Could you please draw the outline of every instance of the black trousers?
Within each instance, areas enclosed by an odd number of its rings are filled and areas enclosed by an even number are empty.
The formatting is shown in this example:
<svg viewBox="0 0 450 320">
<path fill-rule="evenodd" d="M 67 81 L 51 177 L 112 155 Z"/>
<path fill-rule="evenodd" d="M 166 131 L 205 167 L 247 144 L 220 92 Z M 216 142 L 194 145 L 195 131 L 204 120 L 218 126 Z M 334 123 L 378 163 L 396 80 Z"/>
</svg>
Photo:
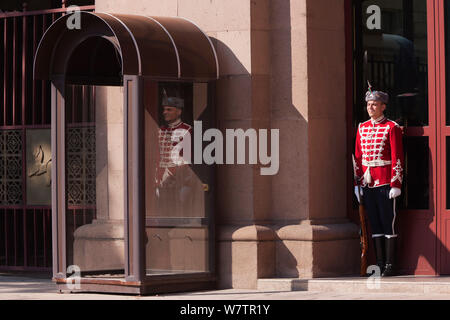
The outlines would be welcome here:
<svg viewBox="0 0 450 320">
<path fill-rule="evenodd" d="M 395 203 L 396 199 L 389 199 L 390 185 L 372 188 L 365 187 L 363 190 L 364 205 L 368 216 L 373 238 L 384 236 L 388 238 L 395 237 L 397 236 L 395 229 L 396 212 Z"/>
</svg>

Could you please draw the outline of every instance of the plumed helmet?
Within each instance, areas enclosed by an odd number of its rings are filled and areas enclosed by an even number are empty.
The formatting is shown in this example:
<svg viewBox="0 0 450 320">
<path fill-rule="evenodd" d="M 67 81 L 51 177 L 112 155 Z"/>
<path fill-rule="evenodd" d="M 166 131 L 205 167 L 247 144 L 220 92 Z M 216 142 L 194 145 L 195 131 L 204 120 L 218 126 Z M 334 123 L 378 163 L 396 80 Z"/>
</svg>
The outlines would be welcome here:
<svg viewBox="0 0 450 320">
<path fill-rule="evenodd" d="M 176 97 L 168 97 L 165 89 L 164 88 L 163 93 L 162 106 L 168 106 L 175 107 L 181 109 L 185 108 L 184 107 L 184 100 L 180 98 Z"/>
<path fill-rule="evenodd" d="M 369 81 L 368 82 L 368 91 L 366 92 L 365 101 L 367 102 L 372 100 L 373 101 L 379 101 L 385 104 L 388 104 L 389 100 L 389 95 L 386 93 L 385 92 L 372 90 L 372 87 Z"/>
<path fill-rule="evenodd" d="M 162 102 L 162 106 L 168 106 L 175 107 L 181 109 L 185 108 L 184 107 L 184 100 L 180 98 L 174 97 L 165 97 Z"/>
</svg>

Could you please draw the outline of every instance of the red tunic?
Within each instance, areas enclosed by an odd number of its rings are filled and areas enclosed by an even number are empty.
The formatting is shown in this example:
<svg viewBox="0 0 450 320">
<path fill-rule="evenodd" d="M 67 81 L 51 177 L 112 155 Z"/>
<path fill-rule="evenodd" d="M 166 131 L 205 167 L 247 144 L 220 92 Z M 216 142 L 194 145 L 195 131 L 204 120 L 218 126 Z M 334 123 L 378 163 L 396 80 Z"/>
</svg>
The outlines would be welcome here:
<svg viewBox="0 0 450 320">
<path fill-rule="evenodd" d="M 394 187 L 401 188 L 403 179 L 404 159 L 402 140 L 402 131 L 399 125 L 383 116 L 382 118 L 375 120 L 369 120 L 359 125 L 356 139 L 355 150 L 356 174 L 358 183 L 363 186 L 367 186 L 371 188 L 387 185 Z"/>
<path fill-rule="evenodd" d="M 180 122 L 173 126 L 162 126 L 159 130 L 159 155 L 156 179 L 157 184 L 161 184 L 169 177 L 174 175 L 178 167 L 189 164 L 183 157 L 183 149 L 178 150 L 174 148 L 185 138 L 189 138 L 192 132 L 192 127 L 184 122 Z"/>
</svg>

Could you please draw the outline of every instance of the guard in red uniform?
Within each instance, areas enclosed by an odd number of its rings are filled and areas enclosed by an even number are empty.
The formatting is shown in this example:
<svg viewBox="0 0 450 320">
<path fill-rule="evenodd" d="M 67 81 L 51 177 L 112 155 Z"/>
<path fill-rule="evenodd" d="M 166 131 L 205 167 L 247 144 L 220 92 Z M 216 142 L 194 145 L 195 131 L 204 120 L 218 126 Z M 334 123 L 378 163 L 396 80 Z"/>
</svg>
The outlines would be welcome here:
<svg viewBox="0 0 450 320">
<path fill-rule="evenodd" d="M 165 96 L 162 102 L 162 113 L 165 123 L 159 130 L 159 153 L 158 164 L 156 170 L 156 191 L 158 211 L 161 216 L 186 216 L 190 214 L 191 209 L 189 205 L 193 190 L 192 185 L 193 175 L 189 166 L 190 160 L 183 156 L 184 149 L 182 146 L 184 142 L 190 145 L 191 139 L 192 127 L 181 120 L 181 117 L 184 106 L 184 100 L 177 97 L 169 97 Z"/>
<path fill-rule="evenodd" d="M 369 90 L 366 95 L 367 111 L 371 119 L 359 125 L 356 139 L 355 154 L 357 182 L 363 187 L 360 188 L 372 232 L 377 264 L 380 268 L 382 276 L 394 276 L 394 264 L 396 239 L 397 235 L 395 227 L 396 213 L 396 198 L 400 196 L 403 178 L 404 160 L 402 141 L 402 130 L 398 124 L 386 118 L 384 114 L 389 97 L 386 93 L 379 91 L 372 91 L 369 84 Z M 360 202 L 359 187 L 355 186 L 355 194 Z"/>
<path fill-rule="evenodd" d="M 159 130 L 159 162 L 157 178 L 157 184 L 161 186 L 166 182 L 168 178 L 175 175 L 177 168 L 188 164 L 188 160 L 183 158 L 182 148 L 179 147 L 181 142 L 186 138 L 190 139 L 192 128 L 189 124 L 184 123 L 181 119 L 181 115 L 184 107 L 184 102 L 182 99 L 175 97 L 166 97 L 162 103 L 162 112 L 166 125 L 161 126 Z"/>
</svg>

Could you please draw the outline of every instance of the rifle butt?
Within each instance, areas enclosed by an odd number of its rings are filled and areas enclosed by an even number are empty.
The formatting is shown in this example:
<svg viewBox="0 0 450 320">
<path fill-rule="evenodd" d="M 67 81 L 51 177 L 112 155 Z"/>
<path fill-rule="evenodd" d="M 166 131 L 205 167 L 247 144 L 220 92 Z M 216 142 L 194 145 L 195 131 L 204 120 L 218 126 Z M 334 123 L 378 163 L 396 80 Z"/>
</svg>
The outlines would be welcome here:
<svg viewBox="0 0 450 320">
<path fill-rule="evenodd" d="M 361 203 L 359 206 L 360 230 L 361 229 L 360 233 L 361 253 L 361 262 L 360 275 L 362 276 L 366 276 L 367 274 L 368 262 L 367 258 L 368 248 L 369 243 L 368 242 L 367 228 L 365 220 L 365 212 L 364 207 Z"/>
</svg>

